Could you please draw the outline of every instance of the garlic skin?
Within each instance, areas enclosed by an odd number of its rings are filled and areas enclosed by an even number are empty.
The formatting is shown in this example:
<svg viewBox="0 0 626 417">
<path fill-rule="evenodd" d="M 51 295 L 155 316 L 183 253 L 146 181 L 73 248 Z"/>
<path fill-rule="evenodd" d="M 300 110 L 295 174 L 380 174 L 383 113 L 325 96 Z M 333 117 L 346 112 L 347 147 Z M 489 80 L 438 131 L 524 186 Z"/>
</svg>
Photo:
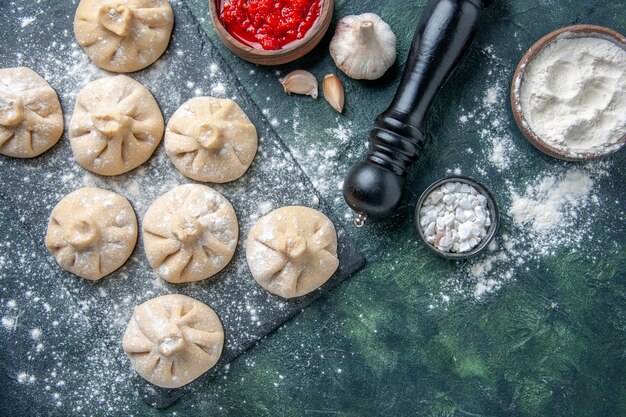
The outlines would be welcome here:
<svg viewBox="0 0 626 417">
<path fill-rule="evenodd" d="M 290 73 L 280 81 L 283 86 L 285 92 L 289 94 L 293 93 L 295 94 L 308 95 L 315 99 L 318 99 L 318 82 L 314 75 L 307 71 L 303 70 L 295 70 Z"/>
<path fill-rule="evenodd" d="M 340 79 L 334 74 L 329 74 L 324 77 L 323 84 L 323 89 L 324 95 L 327 101 L 337 112 L 342 113 L 344 108 L 345 98 L 344 88 L 342 83 Z"/>
<path fill-rule="evenodd" d="M 350 77 L 354 79 L 374 80 L 379 78 L 392 66 L 396 59 L 397 49 L 397 42 L 396 37 L 389 25 L 377 15 L 372 13 L 366 13 L 359 15 L 346 16 L 338 22 L 336 32 L 330 44 L 330 53 L 337 67 Z"/>
</svg>

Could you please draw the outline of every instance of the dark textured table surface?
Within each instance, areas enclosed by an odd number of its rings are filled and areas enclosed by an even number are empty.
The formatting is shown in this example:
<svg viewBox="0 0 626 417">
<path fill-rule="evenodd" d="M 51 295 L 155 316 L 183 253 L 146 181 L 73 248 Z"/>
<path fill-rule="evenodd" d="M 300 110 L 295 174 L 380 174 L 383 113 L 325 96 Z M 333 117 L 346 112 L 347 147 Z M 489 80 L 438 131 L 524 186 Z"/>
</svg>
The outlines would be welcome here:
<svg viewBox="0 0 626 417">
<path fill-rule="evenodd" d="M 436 103 L 428 127 L 430 142 L 425 154 L 411 172 L 406 201 L 394 219 L 350 232 L 369 260 L 366 268 L 311 305 L 288 324 L 243 355 L 211 381 L 164 412 L 144 405 L 131 389 L 107 402 L 108 391 L 86 393 L 80 364 L 67 363 L 76 376 L 62 384 L 71 384 L 81 405 L 57 396 L 59 380 L 48 374 L 36 375 L 21 363 L 3 376 L 2 410 L 25 415 L 43 414 L 42 402 L 58 403 L 57 414 L 134 415 L 296 415 L 559 416 L 613 416 L 626 415 L 626 151 L 595 163 L 577 164 L 556 161 L 536 151 L 517 130 L 508 105 L 509 84 L 516 65 L 526 49 L 547 32 L 573 23 L 594 23 L 626 33 L 626 3 L 611 1 L 581 2 L 559 0 L 497 1 L 482 17 L 480 32 L 469 55 Z M 399 43 L 398 64 L 380 81 L 363 83 L 343 78 L 346 88 L 346 112 L 340 117 L 321 100 L 285 95 L 277 80 L 292 69 L 308 69 L 319 77 L 336 70 L 327 52 L 329 37 L 311 54 L 285 68 L 262 68 L 238 60 L 219 43 L 209 21 L 206 0 L 173 0 L 173 7 L 189 7 L 207 35 L 205 46 L 224 57 L 223 71 L 236 77 L 339 219 L 350 228 L 350 215 L 341 197 L 341 182 L 346 170 L 361 157 L 373 118 L 391 101 L 424 1 L 336 1 L 335 17 L 371 11 L 381 15 L 397 34 Z M 472 176 L 491 188 L 500 203 L 502 227 L 495 249 L 468 263 L 451 263 L 434 257 L 417 241 L 410 216 L 418 196 L 431 182 L 452 172 Z M 58 359 L 38 357 L 28 321 L 30 301 L 14 303 L 0 296 L 1 338 L 25 336 L 24 349 L 40 367 L 54 368 Z M 550 228 L 538 230 L 530 223 L 522 223 L 510 207 L 520 197 L 557 211 Z M 18 32 L 28 19 L 38 16 L 25 16 L 18 1 L 0 0 L 2 25 Z M 18 264 L 23 273 L 37 274 L 38 262 L 14 256 L 19 250 L 3 244 L 0 268 Z M 3 236 L 13 228 L 11 210 L 3 205 Z M 62 334 L 44 335 L 42 345 L 64 345 Z M 549 193 L 568 189 L 570 198 L 552 202 Z M 218 95 L 227 89 L 216 76 L 211 91 Z M 58 289 L 46 281 L 41 289 L 51 296 L 57 296 Z M 71 348 L 89 350 L 88 340 Z M 566 188 L 572 184 L 584 184 L 584 189 Z M 77 330 L 89 324 L 76 321 Z"/>
</svg>

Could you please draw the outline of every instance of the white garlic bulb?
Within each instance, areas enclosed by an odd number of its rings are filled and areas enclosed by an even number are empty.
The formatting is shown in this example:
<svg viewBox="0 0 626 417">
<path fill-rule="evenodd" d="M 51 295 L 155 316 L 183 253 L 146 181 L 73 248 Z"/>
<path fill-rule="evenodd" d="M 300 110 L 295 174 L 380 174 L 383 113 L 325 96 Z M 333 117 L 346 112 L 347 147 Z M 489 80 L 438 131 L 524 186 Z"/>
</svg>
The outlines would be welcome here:
<svg viewBox="0 0 626 417">
<path fill-rule="evenodd" d="M 389 25 L 377 15 L 372 13 L 367 13 L 359 15 L 346 16 L 338 22 L 336 32 L 330 44 L 330 53 L 337 67 L 351 78 L 373 80 L 379 78 L 392 66 L 396 59 L 396 37 Z"/>
</svg>

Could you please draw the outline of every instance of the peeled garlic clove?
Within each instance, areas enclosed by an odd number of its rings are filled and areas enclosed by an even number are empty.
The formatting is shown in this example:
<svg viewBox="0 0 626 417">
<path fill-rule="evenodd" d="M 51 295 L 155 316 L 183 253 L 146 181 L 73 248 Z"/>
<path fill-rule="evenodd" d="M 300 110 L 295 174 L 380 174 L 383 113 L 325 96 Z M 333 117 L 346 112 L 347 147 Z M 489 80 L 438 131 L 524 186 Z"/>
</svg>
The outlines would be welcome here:
<svg viewBox="0 0 626 417">
<path fill-rule="evenodd" d="M 334 74 L 329 74 L 324 77 L 323 83 L 323 87 L 324 95 L 329 104 L 334 108 L 337 112 L 342 113 L 344 108 L 345 96 L 344 89 L 340 79 Z"/>
<path fill-rule="evenodd" d="M 377 15 L 372 13 L 366 13 L 361 15 L 347 16 L 338 21 L 336 32 L 330 44 L 330 53 L 337 67 L 350 77 L 356 79 L 364 79 L 371 80 L 379 78 L 392 66 L 396 59 L 396 37 L 389 25 Z"/>
<path fill-rule="evenodd" d="M 297 94 L 308 95 L 317 100 L 318 94 L 318 82 L 314 75 L 307 71 L 303 70 L 295 70 L 282 79 L 281 82 L 285 91 L 289 94 L 293 93 Z"/>
</svg>

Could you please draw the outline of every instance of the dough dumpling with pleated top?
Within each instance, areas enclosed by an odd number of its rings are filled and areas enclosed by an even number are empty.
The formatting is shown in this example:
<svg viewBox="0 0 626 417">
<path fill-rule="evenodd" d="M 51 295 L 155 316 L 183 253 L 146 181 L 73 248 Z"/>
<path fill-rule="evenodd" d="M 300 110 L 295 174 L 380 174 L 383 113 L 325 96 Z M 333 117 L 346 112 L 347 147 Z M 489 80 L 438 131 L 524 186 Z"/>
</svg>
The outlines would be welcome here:
<svg viewBox="0 0 626 417">
<path fill-rule="evenodd" d="M 238 179 L 245 173 L 251 164 L 257 151 L 258 141 L 256 129 L 243 111 L 233 100 L 208 97 L 196 97 L 183 104 L 174 114 L 169 121 L 165 135 L 165 148 L 168 155 L 178 170 L 184 175 L 194 180 L 204 182 L 223 183 Z"/>
<path fill-rule="evenodd" d="M 120 175 L 138 167 L 149 159 L 160 142 L 164 131 L 164 121 L 158 104 L 148 89 L 128 76 L 118 75 L 97 80 L 86 85 L 78 94 L 69 129 L 70 143 L 76 161 L 84 168 L 94 173 L 106 176 Z"/>
<path fill-rule="evenodd" d="M 221 355 L 224 342 L 224 331 L 218 316 L 211 308 L 194 298 L 177 294 L 171 294 L 154 298 L 136 307 L 123 337 L 123 348 L 131 361 L 134 369 L 146 380 L 158 386 L 166 388 L 178 388 L 198 378 L 217 363 Z"/>
<path fill-rule="evenodd" d="M 259 219 L 250 231 L 246 245 L 247 262 L 254 279 L 264 288 L 274 294 L 287 298 L 297 297 L 310 293 L 325 283 L 337 269 L 339 265 L 337 254 L 337 235 L 333 224 L 323 213 L 307 207 L 291 206 L 280 208 Z"/>
<path fill-rule="evenodd" d="M 147 211 L 142 224 L 144 244 L 148 261 L 159 277 L 169 282 L 176 283 L 199 281 L 213 276 L 225 267 L 233 257 L 238 239 L 238 224 L 235 212 L 229 201 L 222 194 L 207 186 L 196 184 L 189 184 L 176 187 L 158 198 Z"/>
<path fill-rule="evenodd" d="M 85 279 L 98 280 L 121 267 L 131 255 L 137 240 L 137 220 L 133 209 L 128 200 L 114 192 L 92 187 L 85 187 L 68 194 L 52 210 L 45 239 L 46 246 L 62 268 Z"/>
<path fill-rule="evenodd" d="M 125 73 L 137 71 L 150 65 L 160 57 L 168 46 L 174 22 L 174 16 L 172 8 L 167 0 L 81 0 L 77 9 L 74 20 L 74 32 L 78 42 L 92 61 L 98 66 L 108 71 Z"/>
<path fill-rule="evenodd" d="M 0 154 L 20 158 L 31 158 L 39 155 L 52 147 L 62 135 L 64 122 L 61 107 L 56 93 L 44 79 L 31 69 L 23 67 L 0 69 Z"/>
</svg>

